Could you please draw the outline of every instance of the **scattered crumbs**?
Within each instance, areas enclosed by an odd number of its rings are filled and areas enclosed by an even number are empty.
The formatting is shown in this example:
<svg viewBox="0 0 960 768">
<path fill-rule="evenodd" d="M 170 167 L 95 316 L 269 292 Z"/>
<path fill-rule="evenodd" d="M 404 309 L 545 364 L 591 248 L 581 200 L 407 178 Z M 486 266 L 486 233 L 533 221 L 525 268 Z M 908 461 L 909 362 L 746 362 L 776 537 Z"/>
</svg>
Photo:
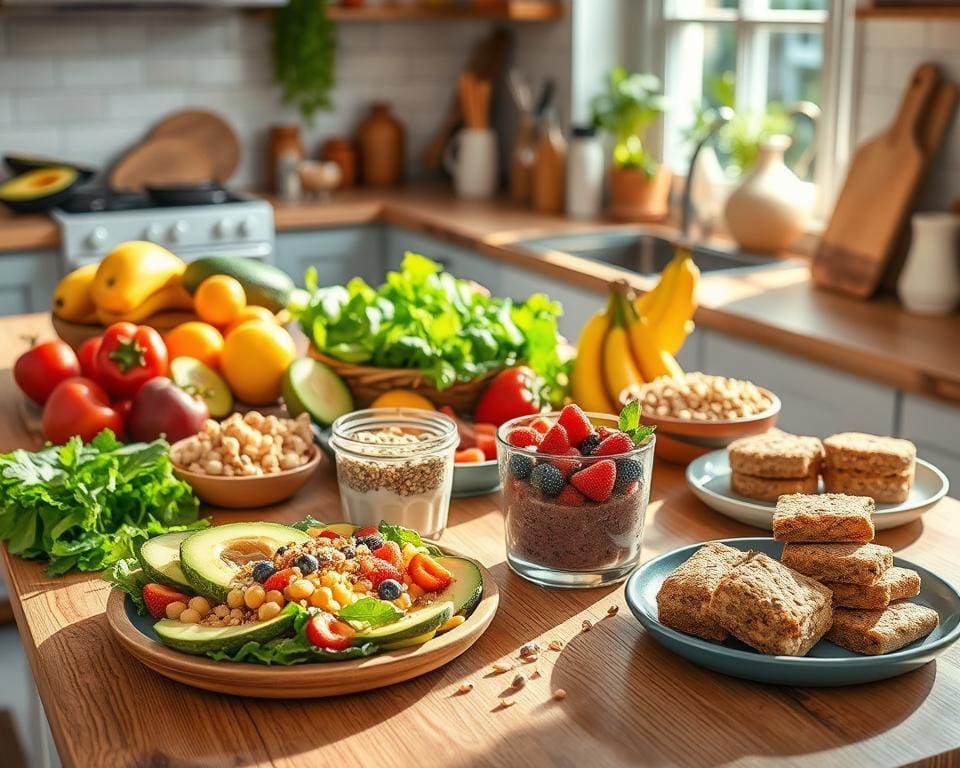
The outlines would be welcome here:
<svg viewBox="0 0 960 768">
<path fill-rule="evenodd" d="M 619 609 L 618 605 L 614 604 L 609 607 L 607 611 L 607 616 L 611 617 L 617 615 Z"/>
<path fill-rule="evenodd" d="M 582 621 L 581 629 L 585 632 L 591 630 L 594 624 L 588 619 Z"/>
<path fill-rule="evenodd" d="M 556 639 L 550 641 L 548 648 L 553 651 L 557 651 L 558 652 L 562 650 L 563 646 L 563 641 Z"/>
<path fill-rule="evenodd" d="M 492 672 L 495 674 L 501 674 L 511 670 L 514 668 L 512 664 L 510 664 L 503 662 L 498 662 L 492 665 Z"/>
<path fill-rule="evenodd" d="M 516 688 L 521 688 L 526 684 L 526 679 L 525 674 L 519 673 L 512 679 L 511 687 Z"/>
<path fill-rule="evenodd" d="M 539 667 L 535 666 L 533 670 L 529 675 L 530 679 L 536 679 L 541 677 L 541 673 Z"/>
<path fill-rule="evenodd" d="M 539 644 L 535 642 L 531 642 L 521 646 L 519 653 L 521 659 L 527 660 L 536 659 L 541 650 Z"/>
<path fill-rule="evenodd" d="M 551 697 L 555 700 L 562 700 L 566 698 L 567 694 L 565 690 L 561 688 L 554 691 Z"/>
<path fill-rule="evenodd" d="M 506 699 L 501 699 L 492 711 L 498 711 L 506 709 L 513 706 L 516 702 L 514 700 L 505 698 Z"/>
<path fill-rule="evenodd" d="M 458 694 L 466 694 L 472 691 L 474 687 L 472 683 L 467 682 L 460 685 L 457 691 Z"/>
</svg>

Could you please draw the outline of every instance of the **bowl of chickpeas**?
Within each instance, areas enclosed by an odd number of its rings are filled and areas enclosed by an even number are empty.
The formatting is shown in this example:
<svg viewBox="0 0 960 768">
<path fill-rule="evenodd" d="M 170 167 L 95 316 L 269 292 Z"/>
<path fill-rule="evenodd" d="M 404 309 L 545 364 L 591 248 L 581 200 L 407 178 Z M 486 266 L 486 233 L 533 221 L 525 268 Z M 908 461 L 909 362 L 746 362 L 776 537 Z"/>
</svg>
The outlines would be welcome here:
<svg viewBox="0 0 960 768">
<path fill-rule="evenodd" d="M 170 454 L 174 473 L 191 486 L 198 497 L 207 504 L 224 508 L 245 509 L 270 506 L 291 497 L 305 485 L 320 464 L 321 452 L 314 442 L 309 416 L 304 414 L 294 419 L 250 411 L 244 414 L 235 413 L 222 421 L 208 420 L 197 434 L 181 440 L 171 445 Z"/>
</svg>

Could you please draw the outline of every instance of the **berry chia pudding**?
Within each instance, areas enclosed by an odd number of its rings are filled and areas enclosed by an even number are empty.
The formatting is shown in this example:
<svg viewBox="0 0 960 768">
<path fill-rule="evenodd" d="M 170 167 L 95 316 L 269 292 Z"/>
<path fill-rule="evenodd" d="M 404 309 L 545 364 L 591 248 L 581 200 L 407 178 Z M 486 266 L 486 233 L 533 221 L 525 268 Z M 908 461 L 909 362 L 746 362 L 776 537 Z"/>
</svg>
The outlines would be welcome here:
<svg viewBox="0 0 960 768">
<path fill-rule="evenodd" d="M 649 429 L 639 425 L 639 409 L 631 403 L 619 422 L 615 417 L 584 413 L 577 405 L 568 405 L 559 413 L 516 419 L 499 428 L 498 445 L 509 566 L 526 578 L 550 586 L 598 586 L 623 579 L 639 561 L 645 513 L 649 497 L 654 439 Z"/>
</svg>

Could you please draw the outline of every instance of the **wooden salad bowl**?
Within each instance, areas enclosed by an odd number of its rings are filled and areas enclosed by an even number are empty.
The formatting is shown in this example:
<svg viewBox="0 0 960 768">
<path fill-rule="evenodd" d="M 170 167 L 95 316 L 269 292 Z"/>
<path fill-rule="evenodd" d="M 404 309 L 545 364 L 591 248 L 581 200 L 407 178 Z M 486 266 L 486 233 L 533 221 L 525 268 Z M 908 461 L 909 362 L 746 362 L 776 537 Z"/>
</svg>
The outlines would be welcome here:
<svg viewBox="0 0 960 768">
<path fill-rule="evenodd" d="M 303 664 L 286 667 L 243 662 L 225 662 L 179 652 L 167 647 L 133 622 L 125 593 L 118 589 L 112 590 L 107 601 L 106 615 L 113 634 L 123 647 L 141 663 L 162 675 L 185 685 L 225 694 L 258 698 L 297 699 L 333 696 L 380 688 L 414 678 L 443 666 L 469 649 L 490 625 L 499 604 L 499 591 L 492 575 L 485 567 L 473 560 L 483 576 L 483 590 L 479 604 L 463 624 L 421 645 L 380 653 L 366 658 L 349 661 Z M 454 551 L 444 549 L 450 555 L 465 557 Z"/>
</svg>

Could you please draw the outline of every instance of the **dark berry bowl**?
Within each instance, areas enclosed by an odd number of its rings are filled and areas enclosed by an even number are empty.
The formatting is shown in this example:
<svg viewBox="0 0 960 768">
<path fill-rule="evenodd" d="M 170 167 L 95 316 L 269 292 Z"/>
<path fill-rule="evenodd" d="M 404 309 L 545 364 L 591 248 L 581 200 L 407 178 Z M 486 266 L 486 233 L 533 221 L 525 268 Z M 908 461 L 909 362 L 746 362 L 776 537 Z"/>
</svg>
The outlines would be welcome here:
<svg viewBox="0 0 960 768">
<path fill-rule="evenodd" d="M 506 546 L 509 566 L 526 579 L 545 586 L 576 588 L 601 586 L 623 580 L 639 562 L 643 529 L 652 475 L 655 440 L 652 435 L 639 446 L 617 428 L 617 418 L 611 415 L 585 412 L 568 407 L 564 411 L 514 419 L 501 426 L 497 434 L 498 461 L 501 483 L 501 503 L 505 518 Z"/>
</svg>

